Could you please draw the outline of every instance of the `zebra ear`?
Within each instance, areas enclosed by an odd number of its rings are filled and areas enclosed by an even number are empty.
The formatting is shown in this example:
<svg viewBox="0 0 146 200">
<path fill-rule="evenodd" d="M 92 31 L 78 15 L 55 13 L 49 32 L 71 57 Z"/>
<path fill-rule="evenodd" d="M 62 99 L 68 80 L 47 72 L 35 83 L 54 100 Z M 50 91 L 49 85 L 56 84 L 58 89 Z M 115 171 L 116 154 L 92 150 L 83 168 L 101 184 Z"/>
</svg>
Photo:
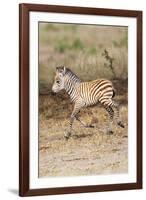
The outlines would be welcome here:
<svg viewBox="0 0 146 200">
<path fill-rule="evenodd" d="M 57 71 L 62 74 L 65 75 L 66 71 L 66 70 L 65 66 L 58 66 L 60 67 L 56 67 L 56 71 Z"/>
<path fill-rule="evenodd" d="M 59 69 L 59 67 L 56 67 L 56 71 L 60 70 Z"/>
<path fill-rule="evenodd" d="M 65 76 L 66 71 L 66 67 L 64 65 L 63 69 L 63 73 Z"/>
</svg>

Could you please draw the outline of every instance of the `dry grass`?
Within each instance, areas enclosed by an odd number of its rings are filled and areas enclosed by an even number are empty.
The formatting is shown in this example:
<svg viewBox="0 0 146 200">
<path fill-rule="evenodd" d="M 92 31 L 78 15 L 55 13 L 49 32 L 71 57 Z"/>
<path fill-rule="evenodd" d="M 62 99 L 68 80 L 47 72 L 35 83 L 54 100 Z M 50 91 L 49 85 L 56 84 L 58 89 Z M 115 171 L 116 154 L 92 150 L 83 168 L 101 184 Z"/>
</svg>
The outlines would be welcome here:
<svg viewBox="0 0 146 200">
<path fill-rule="evenodd" d="M 54 176 L 65 176 L 86 175 L 105 174 L 122 173 L 126 173 L 128 169 L 128 146 L 127 123 L 127 115 L 128 111 L 127 104 L 127 92 L 123 95 L 118 95 L 116 98 L 117 101 L 121 103 L 120 110 L 120 116 L 125 125 L 124 129 L 120 128 L 113 124 L 114 135 L 107 135 L 104 129 L 106 126 L 108 114 L 106 112 L 100 105 L 88 108 L 82 109 L 80 114 L 83 121 L 94 124 L 96 128 L 85 128 L 80 125 L 77 121 L 74 122 L 73 129 L 73 133 L 71 138 L 67 141 L 64 138 L 64 133 L 66 130 L 68 125 L 67 121 L 72 111 L 73 106 L 70 102 L 68 96 L 63 93 L 57 95 L 41 95 L 39 99 L 39 109 L 40 113 L 39 118 L 39 177 Z"/>
<path fill-rule="evenodd" d="M 103 174 L 126 173 L 128 169 L 128 137 L 127 133 L 128 123 L 127 115 L 128 111 L 127 98 L 127 28 L 125 27 L 89 26 L 49 24 L 41 23 L 39 26 L 39 84 L 40 93 L 39 100 L 39 177 L 56 176 L 65 176 L 86 175 Z M 104 109 L 100 106 L 95 106 L 81 110 L 80 114 L 83 121 L 94 124 L 96 128 L 83 128 L 76 120 L 74 123 L 72 136 L 67 142 L 64 138 L 64 133 L 68 126 L 67 121 L 72 111 L 73 107 L 69 99 L 68 95 L 62 92 L 54 96 L 51 93 L 51 89 L 56 66 L 65 65 L 72 69 L 82 80 L 93 80 L 101 77 L 111 79 L 117 92 L 116 100 L 120 103 L 120 116 L 125 125 L 124 130 L 114 125 L 113 127 L 114 135 L 106 135 L 104 131 L 106 124 L 106 120 L 108 115 Z M 111 71 L 107 66 L 108 64 L 102 54 L 105 48 L 108 50 L 110 56 L 114 58 L 113 65 L 117 79 L 115 80 Z M 48 95 L 40 95 L 44 93 Z"/>
</svg>

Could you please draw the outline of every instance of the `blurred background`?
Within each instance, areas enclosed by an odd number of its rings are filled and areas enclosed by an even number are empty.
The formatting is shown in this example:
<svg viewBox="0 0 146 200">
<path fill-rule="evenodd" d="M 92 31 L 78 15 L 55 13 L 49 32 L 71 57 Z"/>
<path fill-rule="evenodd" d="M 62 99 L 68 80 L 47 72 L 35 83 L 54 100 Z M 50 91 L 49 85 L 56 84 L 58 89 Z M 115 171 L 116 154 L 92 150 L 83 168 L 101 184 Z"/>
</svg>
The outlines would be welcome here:
<svg viewBox="0 0 146 200">
<path fill-rule="evenodd" d="M 39 82 L 40 94 L 45 94 L 49 92 L 53 83 L 53 80 L 56 66 L 63 65 L 68 67 L 84 81 L 92 80 L 99 78 L 118 79 L 127 80 L 128 72 L 127 73 L 128 51 L 128 28 L 126 27 L 109 26 L 87 25 L 64 24 L 44 23 L 40 22 L 39 25 Z"/>
</svg>

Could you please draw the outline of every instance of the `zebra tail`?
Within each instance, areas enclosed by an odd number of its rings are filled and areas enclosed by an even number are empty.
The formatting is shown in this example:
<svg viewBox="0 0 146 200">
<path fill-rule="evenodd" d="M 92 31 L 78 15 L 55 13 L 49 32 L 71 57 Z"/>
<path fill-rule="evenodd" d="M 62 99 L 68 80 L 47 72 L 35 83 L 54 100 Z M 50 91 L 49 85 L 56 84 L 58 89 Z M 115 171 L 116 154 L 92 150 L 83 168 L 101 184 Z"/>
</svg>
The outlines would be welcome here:
<svg viewBox="0 0 146 200">
<path fill-rule="evenodd" d="M 114 87 L 113 90 L 113 96 L 111 97 L 115 97 L 115 93 L 116 94 Z"/>
</svg>

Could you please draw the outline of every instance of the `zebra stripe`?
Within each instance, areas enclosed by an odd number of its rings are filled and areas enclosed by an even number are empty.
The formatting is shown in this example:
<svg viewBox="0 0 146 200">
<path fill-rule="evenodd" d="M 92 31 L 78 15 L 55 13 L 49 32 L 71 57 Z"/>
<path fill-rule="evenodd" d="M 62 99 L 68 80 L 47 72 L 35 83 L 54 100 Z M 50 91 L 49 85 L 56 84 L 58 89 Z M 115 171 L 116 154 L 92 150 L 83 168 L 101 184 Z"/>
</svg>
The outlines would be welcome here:
<svg viewBox="0 0 146 200">
<path fill-rule="evenodd" d="M 65 136 L 67 138 L 70 136 L 74 119 L 76 119 L 85 127 L 91 127 L 91 125 L 88 125 L 80 120 L 78 116 L 77 116 L 81 108 L 85 106 L 89 106 L 94 105 L 98 103 L 102 104 L 109 114 L 109 116 L 110 122 L 107 128 L 110 133 L 112 132 L 111 127 L 111 125 L 113 121 L 114 116 L 114 112 L 113 107 L 115 110 L 115 115 L 117 122 L 118 125 L 124 128 L 124 126 L 120 120 L 119 119 L 119 108 L 118 104 L 114 102 L 112 98 L 115 94 L 115 91 L 111 81 L 104 79 L 99 79 L 88 82 L 83 82 L 69 69 L 63 66 L 61 66 L 56 68 L 56 74 L 54 83 L 52 89 L 56 93 L 63 89 L 68 93 L 71 99 L 74 103 L 74 108 L 69 121 L 69 130 Z"/>
</svg>

